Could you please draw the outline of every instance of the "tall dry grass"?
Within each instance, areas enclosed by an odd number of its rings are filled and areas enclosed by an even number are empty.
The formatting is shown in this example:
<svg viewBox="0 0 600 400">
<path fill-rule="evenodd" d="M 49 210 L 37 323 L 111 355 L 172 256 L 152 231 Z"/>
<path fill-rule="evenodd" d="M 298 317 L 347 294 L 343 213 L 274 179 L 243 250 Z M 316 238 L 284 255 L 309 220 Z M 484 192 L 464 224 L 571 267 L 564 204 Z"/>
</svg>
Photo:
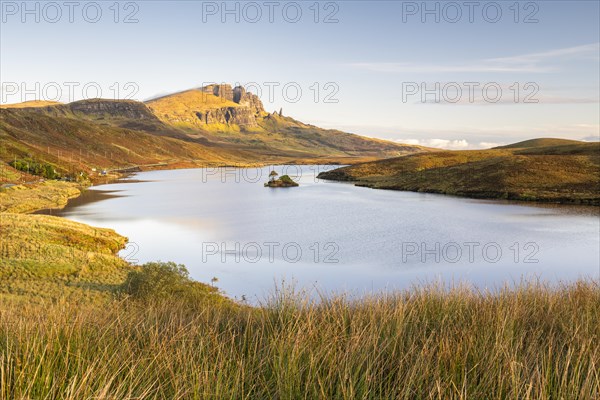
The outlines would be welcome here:
<svg viewBox="0 0 600 400">
<path fill-rule="evenodd" d="M 435 286 L 357 300 L 339 297 L 312 302 L 291 291 L 279 291 L 261 308 L 217 304 L 190 308 L 171 302 L 143 306 L 128 299 L 102 307 L 86 307 L 55 304 L 47 307 L 31 306 L 1 310 L 0 319 L 0 399 L 600 399 L 600 286 L 595 282 L 582 282 L 554 289 L 536 283 L 485 294 L 459 288 L 446 291 Z"/>
</svg>

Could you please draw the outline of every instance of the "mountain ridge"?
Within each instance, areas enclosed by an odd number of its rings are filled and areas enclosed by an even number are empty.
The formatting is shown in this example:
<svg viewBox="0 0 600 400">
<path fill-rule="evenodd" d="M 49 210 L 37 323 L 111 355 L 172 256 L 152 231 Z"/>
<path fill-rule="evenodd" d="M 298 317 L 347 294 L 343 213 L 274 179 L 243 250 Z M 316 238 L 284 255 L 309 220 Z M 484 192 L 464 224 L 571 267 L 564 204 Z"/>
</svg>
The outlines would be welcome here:
<svg viewBox="0 0 600 400">
<path fill-rule="evenodd" d="M 348 164 L 427 151 L 432 149 L 374 139 L 335 130 L 319 128 L 276 113 L 266 112 L 259 98 L 241 88 L 228 85 L 212 85 L 175 93 L 145 102 L 130 100 L 90 99 L 66 103 L 30 102 L 24 105 L 6 105 L 1 108 L 0 133 L 0 159 L 6 163 L 19 159 L 33 159 L 41 163 L 48 163 L 63 172 L 92 174 L 94 169 L 117 169 L 165 164 L 169 167 L 194 167 L 210 165 L 251 165 L 277 163 L 338 163 Z"/>
</svg>

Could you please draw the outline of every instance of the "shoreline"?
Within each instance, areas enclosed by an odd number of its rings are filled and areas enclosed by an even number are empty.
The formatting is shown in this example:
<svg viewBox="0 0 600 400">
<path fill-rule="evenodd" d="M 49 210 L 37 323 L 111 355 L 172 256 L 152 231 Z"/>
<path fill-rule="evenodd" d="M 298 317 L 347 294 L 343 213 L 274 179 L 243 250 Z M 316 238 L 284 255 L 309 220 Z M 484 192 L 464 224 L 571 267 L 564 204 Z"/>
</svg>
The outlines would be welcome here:
<svg viewBox="0 0 600 400">
<path fill-rule="evenodd" d="M 378 186 L 377 183 L 371 183 L 359 180 L 336 179 L 324 177 L 319 174 L 318 179 L 322 179 L 327 181 L 352 184 L 357 187 L 361 187 L 376 190 L 383 190 L 414 193 L 433 194 L 465 199 L 494 201 L 501 202 L 507 202 L 510 204 L 550 205 L 563 206 L 576 206 L 600 209 L 600 200 L 584 200 L 565 198 L 547 198 L 541 197 L 531 198 L 514 193 L 506 192 L 494 192 L 494 195 L 491 194 L 487 195 L 482 192 L 449 192 L 433 189 L 407 189 L 391 186 Z"/>
</svg>

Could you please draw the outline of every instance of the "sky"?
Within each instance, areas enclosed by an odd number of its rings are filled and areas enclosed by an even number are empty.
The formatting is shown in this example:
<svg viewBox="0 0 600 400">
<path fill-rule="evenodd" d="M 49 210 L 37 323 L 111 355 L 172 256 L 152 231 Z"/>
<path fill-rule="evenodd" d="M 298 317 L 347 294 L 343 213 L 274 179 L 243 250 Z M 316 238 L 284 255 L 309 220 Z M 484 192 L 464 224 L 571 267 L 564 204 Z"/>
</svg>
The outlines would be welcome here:
<svg viewBox="0 0 600 400">
<path fill-rule="evenodd" d="M 195 1 L 59 1 L 29 2 L 1 0 L 0 57 L 1 104 L 33 100 L 57 100 L 65 102 L 94 97 L 146 99 L 211 83 L 241 85 L 260 96 L 268 111 L 283 109 L 283 114 L 311 124 L 399 142 L 454 149 L 486 148 L 536 137 L 559 137 L 583 140 L 600 140 L 600 94 L 600 9 L 598 1 L 296 1 L 217 2 Z"/>
</svg>

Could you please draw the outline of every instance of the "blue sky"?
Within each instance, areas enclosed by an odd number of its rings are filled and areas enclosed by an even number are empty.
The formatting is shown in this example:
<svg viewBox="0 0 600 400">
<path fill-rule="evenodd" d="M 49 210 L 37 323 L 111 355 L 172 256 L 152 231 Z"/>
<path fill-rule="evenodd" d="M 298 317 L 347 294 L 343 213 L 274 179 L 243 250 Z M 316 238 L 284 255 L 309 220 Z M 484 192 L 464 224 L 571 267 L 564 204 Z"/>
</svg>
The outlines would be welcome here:
<svg viewBox="0 0 600 400">
<path fill-rule="evenodd" d="M 213 82 L 240 83 L 259 93 L 268 110 L 279 110 L 304 122 L 392 140 L 451 148 L 478 148 L 542 136 L 592 140 L 599 136 L 599 17 L 599 1 L 473 2 L 470 9 L 465 2 L 428 1 L 250 2 L 154 1 L 122 2 L 76 2 L 71 15 L 63 2 L 27 2 L 25 11 L 21 2 L 2 1 L 2 22 L 0 34 L 0 68 L 3 103 L 60 97 L 62 101 L 93 97 L 98 86 L 104 98 L 132 96 L 140 100 Z"/>
</svg>

